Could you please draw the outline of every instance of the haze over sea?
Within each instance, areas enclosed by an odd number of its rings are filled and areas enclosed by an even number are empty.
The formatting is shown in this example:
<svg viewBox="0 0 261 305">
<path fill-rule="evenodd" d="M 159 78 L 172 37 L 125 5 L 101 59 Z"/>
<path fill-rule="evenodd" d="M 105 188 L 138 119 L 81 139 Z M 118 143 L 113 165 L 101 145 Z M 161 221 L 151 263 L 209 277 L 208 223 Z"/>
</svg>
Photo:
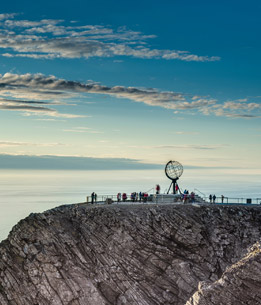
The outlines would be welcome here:
<svg viewBox="0 0 261 305">
<path fill-rule="evenodd" d="M 108 170 L 84 171 L 62 170 L 58 171 L 46 170 L 1 170 L 0 175 L 1 198 L 0 203 L 1 213 L 0 240 L 5 239 L 13 226 L 20 220 L 32 213 L 42 212 L 60 205 L 65 204 L 84 202 L 87 196 L 94 191 L 99 195 L 114 195 L 120 192 L 126 192 L 129 194 L 134 191 L 148 191 L 153 194 L 156 183 L 161 185 L 161 193 L 166 192 L 170 184 L 170 180 L 165 175 L 164 170 Z M 221 169 L 214 174 L 211 169 L 202 170 L 192 169 L 185 169 L 183 174 L 179 181 L 181 189 L 187 189 L 190 191 L 198 190 L 207 195 L 215 193 L 217 197 L 223 195 L 230 197 L 261 198 L 260 187 L 261 181 L 257 170 L 247 171 L 239 176 L 236 170 Z"/>
</svg>

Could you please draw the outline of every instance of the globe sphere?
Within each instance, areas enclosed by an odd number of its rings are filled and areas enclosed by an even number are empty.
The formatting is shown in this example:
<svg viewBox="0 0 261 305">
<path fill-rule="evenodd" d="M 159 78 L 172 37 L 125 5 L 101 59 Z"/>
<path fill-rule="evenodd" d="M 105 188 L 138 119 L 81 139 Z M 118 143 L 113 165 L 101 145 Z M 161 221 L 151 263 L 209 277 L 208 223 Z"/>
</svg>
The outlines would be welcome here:
<svg viewBox="0 0 261 305">
<path fill-rule="evenodd" d="M 165 172 L 167 177 L 172 180 L 176 180 L 182 175 L 183 171 L 183 166 L 177 161 L 170 161 L 166 164 L 165 168 Z"/>
</svg>

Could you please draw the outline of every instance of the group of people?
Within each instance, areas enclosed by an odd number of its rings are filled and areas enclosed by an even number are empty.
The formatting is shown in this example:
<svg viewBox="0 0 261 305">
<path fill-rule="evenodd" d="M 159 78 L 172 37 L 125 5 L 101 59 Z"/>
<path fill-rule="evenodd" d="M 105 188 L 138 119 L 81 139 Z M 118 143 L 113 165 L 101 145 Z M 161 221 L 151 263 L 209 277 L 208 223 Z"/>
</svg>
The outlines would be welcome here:
<svg viewBox="0 0 261 305">
<path fill-rule="evenodd" d="M 210 193 L 209 198 L 210 203 L 215 203 L 216 199 L 217 198 L 215 194 L 213 195 L 211 195 Z M 224 203 L 225 196 L 223 195 L 221 195 L 221 203 Z"/>
<path fill-rule="evenodd" d="M 210 194 L 209 197 L 209 202 L 211 203 L 215 203 L 216 199 L 216 195 L 215 194 L 213 195 Z"/>
<path fill-rule="evenodd" d="M 144 192 L 132 192 L 129 197 L 130 201 L 135 202 L 147 202 L 149 197 L 148 193 Z M 182 201 L 185 203 L 194 203 L 195 201 L 195 194 L 194 192 L 188 193 L 190 192 L 186 189 L 185 189 L 182 195 Z M 120 194 L 120 191 L 117 195 L 117 202 L 121 202 L 121 201 L 125 202 L 128 200 L 128 196 L 125 192 Z M 91 203 L 93 204 L 97 202 L 97 194 L 94 192 L 92 192 L 91 197 Z M 215 204 L 217 198 L 215 194 L 214 195 L 210 194 L 209 197 L 209 202 Z M 221 194 L 221 203 L 224 203 L 225 196 Z M 159 193 L 160 189 L 159 185 L 158 184 L 156 189 L 156 193 Z"/>
<path fill-rule="evenodd" d="M 91 202 L 93 205 L 95 201 L 96 204 L 97 200 L 97 195 L 94 191 L 91 195 Z"/>
<path fill-rule="evenodd" d="M 133 202 L 138 202 L 136 201 L 143 202 L 147 202 L 148 198 L 148 193 L 142 192 L 136 193 L 138 192 L 132 192 L 130 195 L 130 200 Z M 117 202 L 122 202 L 120 201 L 127 202 L 125 201 L 129 198 L 128 197 L 126 193 L 122 193 L 121 195 L 120 191 L 117 195 Z"/>
<path fill-rule="evenodd" d="M 185 189 L 182 195 L 183 201 L 184 203 L 188 203 L 189 202 L 194 203 L 195 201 L 195 193 L 193 192 L 192 191 L 189 195 L 189 191 L 186 189 Z"/>
</svg>

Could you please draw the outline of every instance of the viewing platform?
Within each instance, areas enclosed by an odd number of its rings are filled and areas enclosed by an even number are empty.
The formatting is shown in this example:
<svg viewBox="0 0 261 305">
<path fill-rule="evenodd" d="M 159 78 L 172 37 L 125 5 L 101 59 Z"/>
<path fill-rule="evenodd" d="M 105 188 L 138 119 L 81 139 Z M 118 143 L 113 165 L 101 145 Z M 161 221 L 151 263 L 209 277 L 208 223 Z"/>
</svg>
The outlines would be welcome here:
<svg viewBox="0 0 261 305">
<path fill-rule="evenodd" d="M 128 195 L 126 200 L 122 200 L 118 201 L 117 195 L 97 195 L 97 199 L 92 201 L 92 196 L 86 196 L 86 202 L 81 203 L 83 204 L 142 204 L 173 204 L 190 204 L 213 205 L 217 204 L 230 205 L 261 205 L 261 198 L 225 197 L 216 197 L 215 202 L 210 202 L 208 197 L 195 194 L 194 201 L 189 195 L 185 201 L 182 194 L 149 194 L 146 199 L 142 198 L 141 201 L 139 198 L 134 200 L 130 198 L 130 195 Z"/>
</svg>

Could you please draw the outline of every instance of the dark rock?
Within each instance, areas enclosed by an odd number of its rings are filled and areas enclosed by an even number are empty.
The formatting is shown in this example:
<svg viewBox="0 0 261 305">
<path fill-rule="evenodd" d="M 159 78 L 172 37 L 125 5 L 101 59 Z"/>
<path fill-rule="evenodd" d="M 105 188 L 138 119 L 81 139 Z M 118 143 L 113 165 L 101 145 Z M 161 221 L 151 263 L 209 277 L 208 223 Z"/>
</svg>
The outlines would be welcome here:
<svg viewBox="0 0 261 305">
<path fill-rule="evenodd" d="M 185 304 L 189 305 L 212 304 L 261 304 L 260 294 L 261 288 L 260 275 L 261 257 L 259 245 L 252 247 L 260 238 L 261 210 L 257 207 L 244 207 L 172 205 L 106 206 L 76 206 L 72 205 L 59 207 L 41 214 L 31 214 L 15 226 L 7 239 L 0 246 L 0 305 L 15 305 L 89 305 L 127 304 L 152 305 Z"/>
<path fill-rule="evenodd" d="M 261 304 L 261 280 L 260 276 L 261 266 L 261 246 L 259 242 L 252 247 L 247 255 L 242 259 L 228 268 L 227 269 L 219 280 L 213 283 L 199 283 L 198 290 L 186 304 L 187 305 L 207 305 L 211 304 L 216 305 L 221 305 L 236 304 L 240 305 L 253 304 Z"/>
</svg>

